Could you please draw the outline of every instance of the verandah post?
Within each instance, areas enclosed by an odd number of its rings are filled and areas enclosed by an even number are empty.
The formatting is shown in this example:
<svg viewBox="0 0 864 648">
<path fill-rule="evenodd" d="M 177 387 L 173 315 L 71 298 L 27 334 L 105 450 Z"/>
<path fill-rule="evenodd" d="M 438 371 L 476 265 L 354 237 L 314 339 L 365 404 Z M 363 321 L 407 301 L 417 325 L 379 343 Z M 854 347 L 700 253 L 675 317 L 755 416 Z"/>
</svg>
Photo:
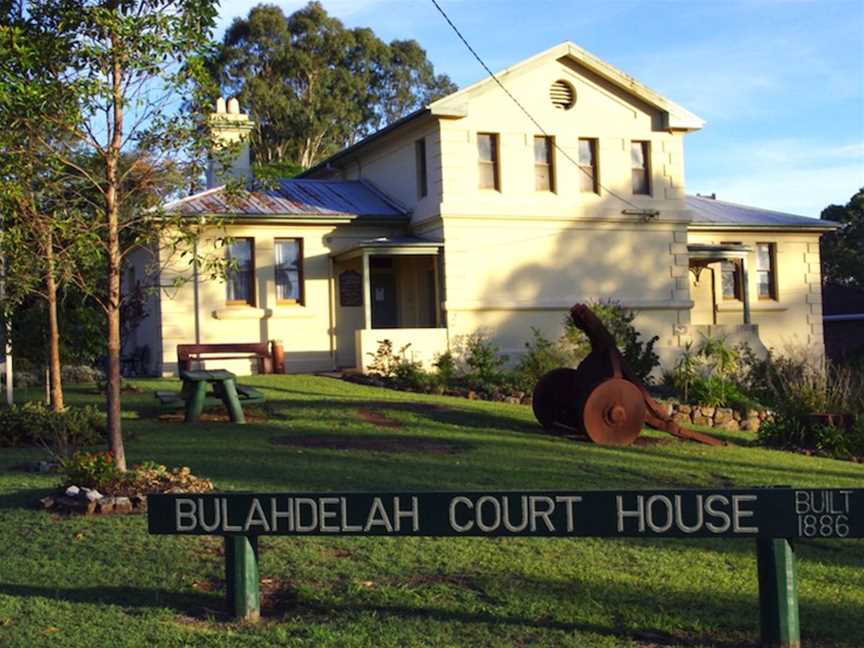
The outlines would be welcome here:
<svg viewBox="0 0 864 648">
<path fill-rule="evenodd" d="M 257 621 L 260 617 L 260 594 L 258 560 L 258 540 L 256 536 L 225 536 L 226 598 L 227 607 L 231 615 L 238 620 Z"/>
<path fill-rule="evenodd" d="M 796 569 L 794 551 L 788 539 L 782 538 L 761 538 L 757 541 L 757 566 L 759 585 L 759 597 L 761 636 L 762 645 L 766 648 L 800 648 L 800 632 Z"/>
</svg>

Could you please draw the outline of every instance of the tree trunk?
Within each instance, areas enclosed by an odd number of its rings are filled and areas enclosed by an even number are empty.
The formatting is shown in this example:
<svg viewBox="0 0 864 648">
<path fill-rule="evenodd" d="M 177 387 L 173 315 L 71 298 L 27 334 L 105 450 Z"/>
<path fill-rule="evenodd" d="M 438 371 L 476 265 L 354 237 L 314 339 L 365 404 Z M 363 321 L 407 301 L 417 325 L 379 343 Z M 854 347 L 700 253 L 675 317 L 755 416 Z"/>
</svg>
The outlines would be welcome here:
<svg viewBox="0 0 864 648">
<path fill-rule="evenodd" d="M 57 290 L 54 273 L 53 237 L 49 228 L 45 235 L 46 281 L 46 286 L 49 326 L 49 376 L 51 409 L 55 412 L 64 411 L 64 403 L 61 374 L 61 366 L 59 348 L 59 329 L 57 315 Z"/>
<path fill-rule="evenodd" d="M 106 312 L 108 331 L 107 419 L 110 445 L 117 468 L 123 473 L 127 469 L 121 419 L 120 322 L 120 282 L 122 258 L 119 241 L 119 210 L 118 197 L 119 183 L 118 169 L 123 136 L 123 109 L 121 53 L 117 35 L 111 34 L 113 57 L 111 73 L 112 89 L 112 137 L 106 152 L 105 215 L 106 219 L 108 243 L 107 295 Z"/>
</svg>

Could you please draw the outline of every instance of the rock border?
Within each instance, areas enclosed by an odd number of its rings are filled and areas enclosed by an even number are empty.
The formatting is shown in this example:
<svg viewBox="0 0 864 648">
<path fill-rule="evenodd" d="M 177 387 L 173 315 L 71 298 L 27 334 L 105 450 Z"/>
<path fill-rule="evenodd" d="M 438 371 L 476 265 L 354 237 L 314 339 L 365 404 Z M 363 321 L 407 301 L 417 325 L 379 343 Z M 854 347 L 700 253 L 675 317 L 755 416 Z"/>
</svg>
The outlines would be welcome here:
<svg viewBox="0 0 864 648">
<path fill-rule="evenodd" d="M 40 499 L 35 503 L 36 507 L 56 513 L 86 515 L 105 514 L 128 514 L 143 513 L 147 511 L 147 496 L 142 494 L 128 496 L 106 496 L 94 489 L 70 486 L 58 495 L 50 495 Z"/>
<path fill-rule="evenodd" d="M 695 425 L 730 431 L 741 431 L 758 432 L 762 423 L 772 418 L 774 414 L 769 410 L 748 409 L 743 410 L 705 405 L 691 405 L 668 401 L 661 403 L 668 408 L 668 413 L 678 425 Z"/>
</svg>

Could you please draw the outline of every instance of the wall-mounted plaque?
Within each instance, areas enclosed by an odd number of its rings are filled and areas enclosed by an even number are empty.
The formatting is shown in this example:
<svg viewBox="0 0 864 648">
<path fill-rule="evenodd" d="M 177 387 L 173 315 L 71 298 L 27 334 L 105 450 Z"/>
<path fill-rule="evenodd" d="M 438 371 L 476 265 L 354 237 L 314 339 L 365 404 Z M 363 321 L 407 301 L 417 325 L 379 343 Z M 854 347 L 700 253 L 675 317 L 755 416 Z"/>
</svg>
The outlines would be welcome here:
<svg viewBox="0 0 864 648">
<path fill-rule="evenodd" d="M 339 276 L 339 286 L 340 306 L 345 307 L 359 307 L 363 305 L 362 281 L 362 275 L 358 272 L 349 270 L 342 272 Z"/>
</svg>

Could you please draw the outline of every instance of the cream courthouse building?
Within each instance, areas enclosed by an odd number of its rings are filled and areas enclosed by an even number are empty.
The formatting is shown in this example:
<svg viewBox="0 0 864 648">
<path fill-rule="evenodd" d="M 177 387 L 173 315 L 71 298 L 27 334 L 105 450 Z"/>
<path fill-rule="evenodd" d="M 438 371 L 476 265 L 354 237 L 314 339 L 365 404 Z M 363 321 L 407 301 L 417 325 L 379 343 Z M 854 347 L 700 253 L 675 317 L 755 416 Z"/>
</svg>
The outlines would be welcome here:
<svg viewBox="0 0 864 648">
<path fill-rule="evenodd" d="M 425 363 L 447 349 L 457 349 L 462 336 L 482 329 L 511 358 L 522 352 L 533 326 L 552 339 L 560 334 L 564 316 L 573 303 L 614 299 L 637 313 L 636 324 L 644 336 L 659 336 L 658 349 L 664 362 L 672 362 L 684 344 L 703 335 L 722 335 L 757 347 L 823 346 L 819 239 L 832 223 L 685 194 L 684 138 L 703 127 L 703 120 L 572 43 L 563 43 L 501 72 L 497 77 L 537 124 L 490 77 L 429 105 L 340 152 L 296 178 L 279 181 L 277 185 L 228 197 L 216 172 L 209 174 L 211 189 L 167 205 L 167 210 L 200 219 L 227 218 L 233 243 L 226 251 L 238 264 L 227 281 L 196 279 L 150 298 L 147 316 L 126 346 L 149 347 L 152 373 L 175 373 L 177 343 L 282 341 L 289 373 L 362 368 L 380 340 L 387 339 Z M 240 141 L 254 125 L 233 101 L 221 102 L 210 121 L 226 141 Z M 249 175 L 249 154 L 244 149 L 228 172 Z M 248 374 L 253 363 L 219 360 L 211 362 Z M 172 273 L 189 270 L 167 264 L 159 284 L 170 285 Z M 132 258 L 143 266 L 144 253 Z"/>
</svg>

